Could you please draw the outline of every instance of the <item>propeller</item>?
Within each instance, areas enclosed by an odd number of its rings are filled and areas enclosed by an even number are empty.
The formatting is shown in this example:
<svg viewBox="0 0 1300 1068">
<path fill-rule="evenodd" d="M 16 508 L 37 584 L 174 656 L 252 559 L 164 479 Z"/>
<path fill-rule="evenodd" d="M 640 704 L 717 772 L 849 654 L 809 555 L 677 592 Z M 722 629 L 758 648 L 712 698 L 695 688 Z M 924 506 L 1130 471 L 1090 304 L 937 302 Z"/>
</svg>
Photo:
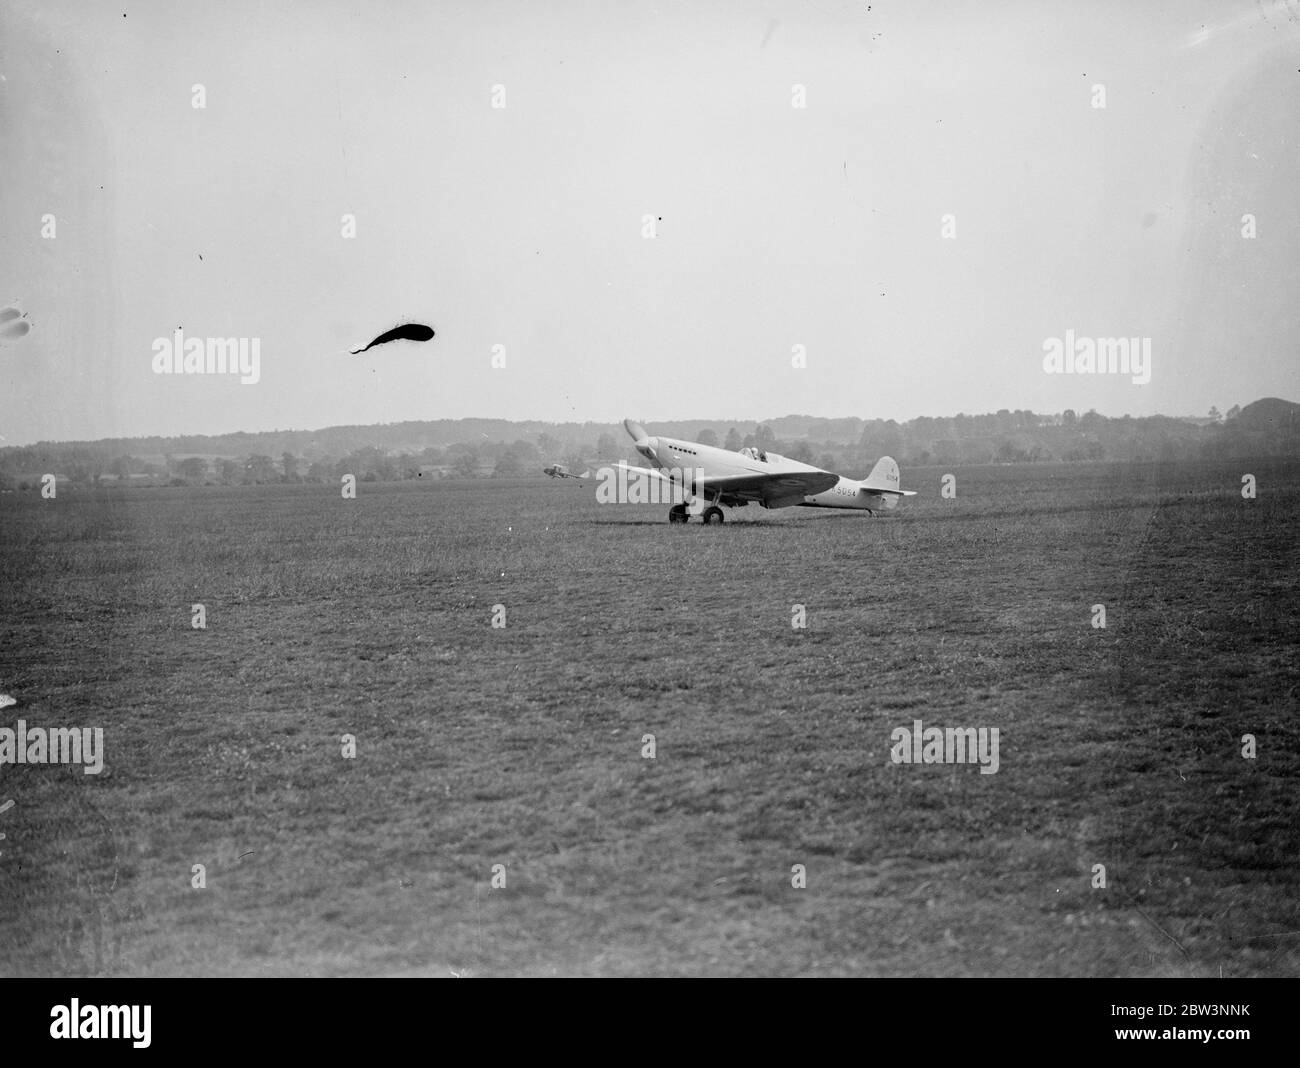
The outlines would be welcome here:
<svg viewBox="0 0 1300 1068">
<path fill-rule="evenodd" d="M 624 424 L 626 430 L 633 439 L 635 447 L 639 453 L 659 466 L 655 447 L 656 441 L 650 438 L 643 426 L 631 419 L 625 419 Z"/>
</svg>

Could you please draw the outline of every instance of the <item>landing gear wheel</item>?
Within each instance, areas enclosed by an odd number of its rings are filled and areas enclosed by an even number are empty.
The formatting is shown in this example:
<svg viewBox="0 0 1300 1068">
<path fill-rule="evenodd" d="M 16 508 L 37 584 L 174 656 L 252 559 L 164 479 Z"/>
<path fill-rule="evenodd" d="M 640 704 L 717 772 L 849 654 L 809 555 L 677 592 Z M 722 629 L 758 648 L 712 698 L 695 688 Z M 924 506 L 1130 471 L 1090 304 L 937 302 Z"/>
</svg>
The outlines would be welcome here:
<svg viewBox="0 0 1300 1068">
<path fill-rule="evenodd" d="M 670 524 L 685 523 L 689 520 L 686 504 L 677 504 L 670 509 L 669 516 Z"/>
<path fill-rule="evenodd" d="M 726 520 L 722 509 L 716 506 L 710 506 L 704 512 L 701 519 L 706 526 L 713 523 L 721 524 Z"/>
</svg>

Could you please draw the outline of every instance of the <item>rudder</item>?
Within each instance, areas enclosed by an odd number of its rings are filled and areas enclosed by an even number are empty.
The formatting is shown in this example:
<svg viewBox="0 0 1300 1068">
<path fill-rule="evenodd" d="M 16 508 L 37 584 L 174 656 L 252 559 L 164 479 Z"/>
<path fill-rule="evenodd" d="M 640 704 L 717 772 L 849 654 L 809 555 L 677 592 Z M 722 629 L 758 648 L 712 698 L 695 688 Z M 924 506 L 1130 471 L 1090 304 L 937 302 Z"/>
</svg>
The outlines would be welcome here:
<svg viewBox="0 0 1300 1068">
<path fill-rule="evenodd" d="M 862 484 L 863 488 L 873 491 L 886 491 L 901 492 L 900 485 L 900 471 L 897 463 L 892 457 L 886 456 L 878 460 L 871 472 Z"/>
</svg>

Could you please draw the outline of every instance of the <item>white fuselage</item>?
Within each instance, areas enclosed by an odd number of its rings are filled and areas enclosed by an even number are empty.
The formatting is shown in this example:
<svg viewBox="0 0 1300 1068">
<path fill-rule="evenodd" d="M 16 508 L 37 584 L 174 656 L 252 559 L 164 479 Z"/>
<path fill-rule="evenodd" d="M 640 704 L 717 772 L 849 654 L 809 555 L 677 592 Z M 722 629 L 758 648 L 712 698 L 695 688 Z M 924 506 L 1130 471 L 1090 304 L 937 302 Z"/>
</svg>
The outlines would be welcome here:
<svg viewBox="0 0 1300 1068">
<path fill-rule="evenodd" d="M 862 481 L 849 480 L 841 476 L 837 485 L 822 493 L 804 498 L 803 506 L 873 510 L 892 508 L 896 503 L 896 498 L 868 490 L 863 486 Z"/>
<path fill-rule="evenodd" d="M 748 474 L 771 474 L 785 472 L 820 472 L 824 469 L 755 448 L 749 448 L 739 453 L 720 448 L 662 437 L 651 437 L 637 447 L 638 451 L 665 474 L 688 489 L 696 468 L 705 476 L 724 477 Z M 801 506 L 869 510 L 888 508 L 895 502 L 884 495 L 863 489 L 863 482 L 840 477 L 837 484 L 824 492 L 804 497 Z"/>
</svg>

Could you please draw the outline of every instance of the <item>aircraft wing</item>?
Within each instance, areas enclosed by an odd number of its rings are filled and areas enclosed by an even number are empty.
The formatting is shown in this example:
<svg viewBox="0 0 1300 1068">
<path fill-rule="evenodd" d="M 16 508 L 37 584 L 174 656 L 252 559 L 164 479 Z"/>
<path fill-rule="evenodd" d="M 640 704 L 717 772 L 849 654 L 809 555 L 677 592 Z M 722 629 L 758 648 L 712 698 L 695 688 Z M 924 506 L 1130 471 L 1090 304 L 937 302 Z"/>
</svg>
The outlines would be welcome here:
<svg viewBox="0 0 1300 1068">
<path fill-rule="evenodd" d="M 823 492 L 839 483 L 839 475 L 821 471 L 768 472 L 711 477 L 706 472 L 700 487 L 709 494 L 720 492 L 724 500 L 760 502 L 769 508 L 787 507 L 801 503 L 805 497 Z M 614 466 L 666 482 L 672 482 L 662 471 L 620 463 Z"/>
<path fill-rule="evenodd" d="M 665 475 L 660 471 L 656 469 L 631 465 L 623 461 L 620 461 L 610 466 L 611 470 L 622 470 L 631 473 L 648 476 L 665 483 L 672 483 L 672 480 Z"/>
<path fill-rule="evenodd" d="M 839 475 L 820 471 L 797 471 L 793 472 L 754 473 L 710 478 L 706 472 L 703 482 L 706 491 L 720 491 L 724 498 L 729 498 L 760 502 L 769 508 L 779 508 L 801 503 L 804 497 L 824 492 L 839 483 Z"/>
</svg>

